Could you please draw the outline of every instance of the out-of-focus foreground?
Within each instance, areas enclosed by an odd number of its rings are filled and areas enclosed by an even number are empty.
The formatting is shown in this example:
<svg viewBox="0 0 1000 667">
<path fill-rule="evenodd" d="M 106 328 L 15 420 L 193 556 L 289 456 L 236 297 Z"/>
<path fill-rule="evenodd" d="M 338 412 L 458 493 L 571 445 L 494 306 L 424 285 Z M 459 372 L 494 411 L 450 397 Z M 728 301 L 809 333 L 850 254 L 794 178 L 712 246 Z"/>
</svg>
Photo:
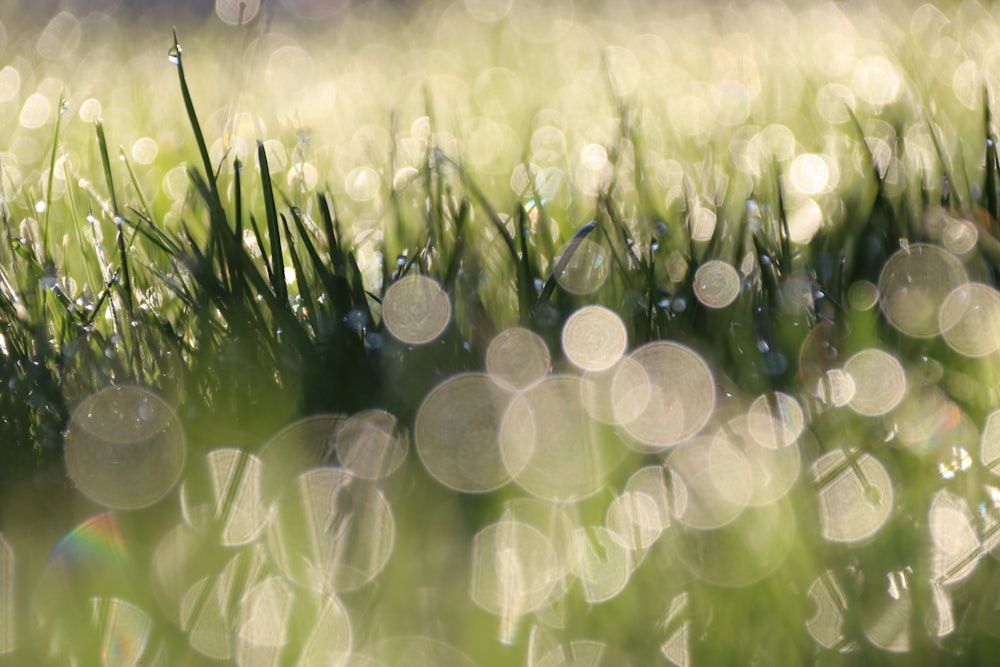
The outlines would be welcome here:
<svg viewBox="0 0 1000 667">
<path fill-rule="evenodd" d="M 0 573 L 0 664 L 305 666 L 855 664 L 987 664 L 1000 646 L 1000 411 L 1000 243 L 994 91 L 1000 89 L 1000 26 L 997 11 L 979 4 L 748 3 L 676 6 L 487 0 L 427 4 L 219 0 L 212 15 L 97 1 L 64 4 L 43 17 L 18 5 L 0 15 Z"/>
</svg>

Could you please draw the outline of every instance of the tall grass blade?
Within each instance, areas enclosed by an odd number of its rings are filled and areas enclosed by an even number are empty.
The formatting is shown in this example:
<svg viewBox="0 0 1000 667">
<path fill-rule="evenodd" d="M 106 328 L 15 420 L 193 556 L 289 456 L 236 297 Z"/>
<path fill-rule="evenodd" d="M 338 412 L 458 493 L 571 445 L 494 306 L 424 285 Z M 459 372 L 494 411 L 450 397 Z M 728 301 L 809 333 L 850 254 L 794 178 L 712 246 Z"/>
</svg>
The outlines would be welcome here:
<svg viewBox="0 0 1000 667">
<path fill-rule="evenodd" d="M 284 276 L 285 267 L 282 246 L 279 223 L 264 143 L 258 140 L 258 157 L 260 169 L 261 187 L 265 205 L 265 210 L 271 253 L 271 280 L 274 293 L 278 300 L 286 304 L 288 303 L 288 294 Z"/>
<path fill-rule="evenodd" d="M 184 105 L 196 142 L 206 177 L 209 181 L 209 186 L 213 199 L 221 205 L 216 181 L 213 177 L 214 171 L 202 130 L 195 110 L 194 105 L 186 79 L 183 63 L 181 46 L 178 41 L 176 28 L 173 33 L 173 45 L 169 53 L 170 60 L 177 66 L 180 86 Z"/>
</svg>

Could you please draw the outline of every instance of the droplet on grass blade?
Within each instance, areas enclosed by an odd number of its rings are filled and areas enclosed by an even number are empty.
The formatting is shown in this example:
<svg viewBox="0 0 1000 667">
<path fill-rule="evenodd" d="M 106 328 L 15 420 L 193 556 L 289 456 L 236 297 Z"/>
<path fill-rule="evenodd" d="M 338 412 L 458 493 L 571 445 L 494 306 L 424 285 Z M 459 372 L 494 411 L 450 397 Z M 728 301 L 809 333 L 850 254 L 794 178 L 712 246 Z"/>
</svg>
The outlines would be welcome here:
<svg viewBox="0 0 1000 667">
<path fill-rule="evenodd" d="M 609 369 L 620 360 L 627 347 L 627 333 L 624 323 L 618 314 L 601 306 L 586 306 L 579 309 L 568 318 L 562 330 L 562 347 L 568 359 L 575 365 L 585 371 L 598 372 Z"/>
<path fill-rule="evenodd" d="M 415 447 L 424 466 L 431 475 L 447 488 L 466 493 L 484 493 L 498 489 L 510 481 L 511 477 L 502 460 L 499 441 L 499 433 L 504 412 L 510 399 L 510 393 L 496 384 L 485 374 L 468 373 L 453 376 L 433 389 L 424 400 L 418 411 L 414 428 Z"/>
<path fill-rule="evenodd" d="M 121 509 L 136 509 L 148 506 L 160 500 L 179 481 L 185 458 L 185 437 L 174 411 L 164 400 L 148 389 L 136 386 L 119 386 L 106 388 L 84 400 L 73 412 L 65 439 L 66 464 L 70 476 L 82 494 L 107 507 Z"/>
<path fill-rule="evenodd" d="M 386 327 L 392 335 L 402 342 L 414 345 L 427 344 L 438 338 L 443 333 L 451 318 L 451 303 L 449 298 L 436 281 L 428 277 L 419 275 L 409 275 L 390 285 L 384 296 L 382 305 L 383 321 Z"/>
</svg>

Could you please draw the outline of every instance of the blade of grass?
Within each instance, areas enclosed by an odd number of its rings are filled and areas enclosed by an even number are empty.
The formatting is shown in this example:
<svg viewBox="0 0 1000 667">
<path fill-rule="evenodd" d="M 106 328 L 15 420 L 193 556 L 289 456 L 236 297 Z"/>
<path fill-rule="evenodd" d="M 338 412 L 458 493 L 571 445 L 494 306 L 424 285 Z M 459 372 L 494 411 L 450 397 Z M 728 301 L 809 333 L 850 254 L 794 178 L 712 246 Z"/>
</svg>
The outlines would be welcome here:
<svg viewBox="0 0 1000 667">
<path fill-rule="evenodd" d="M 284 260 L 279 223 L 264 143 L 258 140 L 258 157 L 260 168 L 261 187 L 265 205 L 265 211 L 270 244 L 272 269 L 271 276 L 271 281 L 275 296 L 283 303 L 288 304 L 288 295 L 284 277 Z"/>
<path fill-rule="evenodd" d="M 202 130 L 195 110 L 194 105 L 186 79 L 182 57 L 182 50 L 177 37 L 176 28 L 173 32 L 173 45 L 168 53 L 169 60 L 177 66 L 180 86 L 184 105 L 196 142 L 206 176 L 209 181 L 210 190 L 215 201 L 221 205 L 216 181 L 213 177 L 214 171 Z"/>
</svg>

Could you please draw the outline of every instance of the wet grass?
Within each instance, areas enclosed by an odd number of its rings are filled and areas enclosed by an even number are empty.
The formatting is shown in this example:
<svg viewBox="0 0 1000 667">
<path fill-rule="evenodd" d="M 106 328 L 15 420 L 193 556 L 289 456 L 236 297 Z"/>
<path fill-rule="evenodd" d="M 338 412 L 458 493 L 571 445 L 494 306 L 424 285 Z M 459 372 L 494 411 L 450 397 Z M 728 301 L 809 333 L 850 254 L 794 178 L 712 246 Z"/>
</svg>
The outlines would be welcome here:
<svg viewBox="0 0 1000 667">
<path fill-rule="evenodd" d="M 874 154 L 863 119 L 850 110 L 849 137 L 865 176 L 842 194 L 843 220 L 800 242 L 792 238 L 783 164 L 755 175 L 736 174 L 699 204 L 690 177 L 669 205 L 643 174 L 643 142 L 628 101 L 609 91 L 621 123 L 606 152 L 612 174 L 587 208 L 552 235 L 550 206 L 537 190 L 513 202 L 496 199 L 462 158 L 431 146 L 404 193 L 393 185 L 388 195 L 397 226 L 385 231 L 374 283 L 359 264 L 354 221 L 341 218 L 337 199 L 321 189 L 307 200 L 272 180 L 265 144 L 257 142 L 253 167 L 228 154 L 223 163 L 212 161 L 176 35 L 171 54 L 198 160 L 187 168 L 188 190 L 183 219 L 169 226 L 145 197 L 127 158 L 124 184 L 100 120 L 93 125 L 100 174 L 73 174 L 59 209 L 51 203 L 62 121 L 54 125 L 46 195 L 40 209 L 28 191 L 4 199 L 0 273 L 0 379 L 0 490 L 32 485 L 38 493 L 69 493 L 63 471 L 63 439 L 73 406 L 109 385 L 151 387 L 176 407 L 193 462 L 223 446 L 255 451 L 283 426 L 305 416 L 385 408 L 409 428 L 424 396 L 446 377 L 482 368 L 487 344 L 509 324 L 530 328 L 547 342 L 557 368 L 568 368 L 558 340 L 566 319 L 583 304 L 601 303 L 621 315 L 632 347 L 667 339 L 692 347 L 709 363 L 722 394 L 734 401 L 786 391 L 807 406 L 809 444 L 803 460 L 842 448 L 853 466 L 858 453 L 877 452 L 897 486 L 894 513 L 875 540 L 855 546 L 831 545 L 817 533 L 813 482 L 804 471 L 787 501 L 796 539 L 778 570 L 746 587 L 729 588 L 675 575 L 677 555 L 666 546 L 638 570 L 629 585 L 639 593 L 591 606 L 574 589 L 562 612 L 567 635 L 608 641 L 607 664 L 651 664 L 678 625 L 667 606 L 682 595 L 691 664 L 986 664 L 996 647 L 992 586 L 998 575 L 995 560 L 984 556 L 973 576 L 952 588 L 955 626 L 946 633 L 928 633 L 933 602 L 928 524 L 932 499 L 943 488 L 967 499 L 984 540 L 998 510 L 987 462 L 979 460 L 978 430 L 996 405 L 996 354 L 980 360 L 957 353 L 938 337 L 911 337 L 892 325 L 877 307 L 859 307 L 850 290 L 865 281 L 877 284 L 884 264 L 902 248 L 922 243 L 942 244 L 941 217 L 972 222 L 977 241 L 960 259 L 971 279 L 995 286 L 1000 265 L 995 135 L 985 90 L 979 151 L 983 182 L 975 183 L 931 119 L 925 120 L 938 160 L 927 171 L 888 176 L 907 162 L 900 129 L 887 154 Z M 874 345 L 890 351 L 904 366 L 914 391 L 940 388 L 953 410 L 978 426 L 971 441 L 944 425 L 924 447 L 889 446 L 904 418 L 873 419 L 827 408 L 816 396 L 818 375 Z M 418 523 L 435 511 L 448 516 L 402 536 L 400 549 L 434 550 L 434 538 L 471 537 L 513 492 L 461 499 L 434 486 L 412 458 L 399 475 L 413 479 L 396 521 Z M 406 345 L 387 332 L 381 312 L 386 290 L 400 279 L 417 274 L 433 278 L 447 293 L 455 310 L 445 332 L 429 346 Z M 904 653 L 888 653 L 867 642 L 865 612 L 884 602 L 885 578 L 908 570 L 913 606 Z M 440 614 L 453 640 L 485 665 L 522 661 L 526 630 L 514 649 L 495 645 L 495 620 L 462 600 Z M 847 615 L 843 653 L 818 647 L 802 624 L 815 611 L 806 591 L 827 569 L 840 578 Z M 704 306 L 695 278 L 698 267 L 717 258 L 739 269 L 739 296 L 722 310 Z M 580 295 L 564 287 L 575 260 L 608 274 L 601 287 Z M 376 605 L 401 606 L 389 582 L 383 589 L 344 596 L 350 605 L 374 617 Z M 975 459 L 972 470 L 943 476 L 959 449 Z M 743 537 L 723 535 L 715 548 L 738 560 Z M 608 497 L 600 495 L 577 509 L 599 523 Z M 698 216 L 709 208 L 717 220 L 709 235 L 700 235 Z M 590 242 L 600 249 L 600 268 L 578 256 Z M 628 472 L 656 457 L 630 452 Z M 678 541 L 699 542 L 697 531 L 679 531 Z"/>
</svg>

